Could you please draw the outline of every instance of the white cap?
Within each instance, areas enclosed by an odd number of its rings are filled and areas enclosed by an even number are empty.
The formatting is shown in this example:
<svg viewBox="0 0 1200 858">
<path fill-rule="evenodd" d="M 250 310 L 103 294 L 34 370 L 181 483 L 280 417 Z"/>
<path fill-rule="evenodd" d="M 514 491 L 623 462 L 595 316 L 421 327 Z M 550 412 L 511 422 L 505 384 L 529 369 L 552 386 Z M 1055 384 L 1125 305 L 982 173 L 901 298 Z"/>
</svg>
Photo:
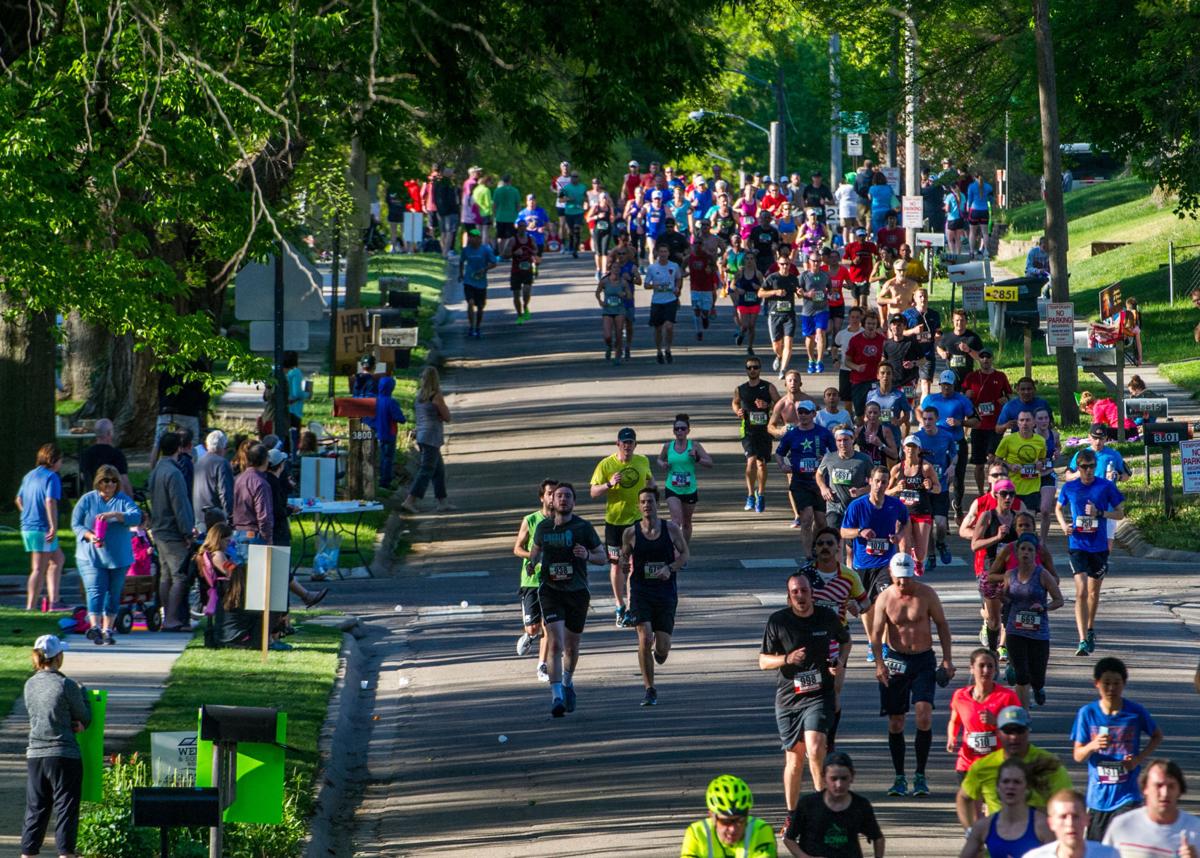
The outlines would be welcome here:
<svg viewBox="0 0 1200 858">
<path fill-rule="evenodd" d="M 919 449 L 924 449 L 920 438 L 914 434 L 910 434 L 903 440 L 903 446 L 915 446 Z"/>
<path fill-rule="evenodd" d="M 899 578 L 909 578 L 916 577 L 915 565 L 913 559 L 910 555 L 902 553 L 897 553 L 891 559 L 889 565 L 889 570 L 892 577 Z"/>
<path fill-rule="evenodd" d="M 52 659 L 68 649 L 67 642 L 54 635 L 42 635 L 36 639 L 33 648 L 41 653 L 46 659 Z"/>
<path fill-rule="evenodd" d="M 639 161 L 635 160 L 630 160 L 627 166 L 634 167 L 640 167 Z"/>
</svg>

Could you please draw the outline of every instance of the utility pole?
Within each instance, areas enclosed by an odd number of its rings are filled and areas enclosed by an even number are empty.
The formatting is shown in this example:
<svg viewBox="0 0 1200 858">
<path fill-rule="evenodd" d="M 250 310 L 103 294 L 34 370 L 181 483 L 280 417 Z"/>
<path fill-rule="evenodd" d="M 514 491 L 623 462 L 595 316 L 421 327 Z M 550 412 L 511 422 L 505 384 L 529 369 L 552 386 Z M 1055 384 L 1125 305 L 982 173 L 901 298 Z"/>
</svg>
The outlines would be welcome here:
<svg viewBox="0 0 1200 858">
<path fill-rule="evenodd" d="M 896 167 L 897 146 L 895 101 L 889 97 L 890 104 L 887 116 L 887 140 L 886 167 Z M 892 32 L 890 58 L 888 71 L 889 91 L 894 93 L 897 88 L 899 53 L 899 28 L 901 24 L 897 21 L 897 28 Z"/>
<path fill-rule="evenodd" d="M 841 97 L 839 73 L 840 51 L 840 34 L 832 33 L 829 37 L 829 68 L 831 103 L 830 171 L 829 188 L 837 188 L 841 181 L 843 171 L 842 162 L 842 140 L 840 122 L 840 101 Z"/>
<path fill-rule="evenodd" d="M 1070 302 L 1067 261 L 1068 245 L 1068 229 L 1063 204 L 1061 154 L 1052 33 L 1047 0 L 1033 0 L 1038 81 L 1046 204 L 1045 228 L 1048 244 L 1052 296 L 1055 302 Z M 1073 348 L 1059 346 L 1056 350 L 1059 397 L 1059 409 L 1063 426 L 1074 424 L 1078 419 L 1078 409 L 1074 396 L 1078 383 L 1076 357 Z"/>
<path fill-rule="evenodd" d="M 918 36 L 916 24 L 912 17 L 912 2 L 908 0 L 902 19 L 905 31 L 904 49 L 905 63 L 905 197 L 917 197 L 920 193 L 920 160 L 917 139 L 917 118 L 919 106 L 919 97 L 917 71 L 918 45 Z M 909 227 L 906 231 L 906 240 L 911 248 L 916 248 L 915 229 Z"/>
<path fill-rule="evenodd" d="M 784 129 L 783 124 L 777 121 L 771 121 L 769 132 L 769 170 L 771 177 L 779 182 L 781 175 L 785 170 L 784 139 Z"/>
<path fill-rule="evenodd" d="M 778 126 L 777 137 L 773 140 L 772 153 L 778 152 L 778 163 L 771 167 L 773 179 L 784 185 L 782 175 L 787 169 L 786 124 L 786 114 L 787 110 L 785 101 L 784 74 L 781 62 L 776 73 L 776 79 L 773 87 L 776 101 L 776 122 L 772 124 L 772 132 Z"/>
</svg>

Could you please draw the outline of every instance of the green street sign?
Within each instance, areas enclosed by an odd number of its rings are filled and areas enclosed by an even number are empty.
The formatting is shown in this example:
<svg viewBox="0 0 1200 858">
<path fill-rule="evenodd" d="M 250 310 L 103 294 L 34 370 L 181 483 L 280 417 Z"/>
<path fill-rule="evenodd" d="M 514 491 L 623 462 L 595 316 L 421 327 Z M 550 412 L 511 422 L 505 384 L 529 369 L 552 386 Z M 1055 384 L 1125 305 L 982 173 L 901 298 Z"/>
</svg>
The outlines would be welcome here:
<svg viewBox="0 0 1200 858">
<path fill-rule="evenodd" d="M 839 119 L 842 133 L 847 134 L 867 134 L 869 130 L 868 118 L 866 112 L 856 111 L 840 111 Z"/>
</svg>

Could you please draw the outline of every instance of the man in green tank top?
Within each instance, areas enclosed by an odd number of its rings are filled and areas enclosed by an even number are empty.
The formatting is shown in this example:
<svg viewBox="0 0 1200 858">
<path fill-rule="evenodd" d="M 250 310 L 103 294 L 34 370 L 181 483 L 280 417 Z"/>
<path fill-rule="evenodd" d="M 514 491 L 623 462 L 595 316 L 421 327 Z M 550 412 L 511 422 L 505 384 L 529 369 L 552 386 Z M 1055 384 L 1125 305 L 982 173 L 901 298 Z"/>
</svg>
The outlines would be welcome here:
<svg viewBox="0 0 1200 858">
<path fill-rule="evenodd" d="M 535 641 L 539 641 L 539 660 L 536 674 L 538 681 L 548 682 L 547 661 L 547 638 L 543 634 L 542 613 L 537 591 L 540 581 L 540 564 L 534 566 L 530 561 L 533 537 L 538 525 L 553 514 L 552 506 L 554 491 L 558 484 L 556 480 L 546 479 L 541 482 L 539 490 L 540 508 L 523 517 L 513 549 L 514 555 L 522 559 L 520 575 L 519 596 L 521 602 L 524 631 L 517 643 L 517 654 L 522 657 L 529 653 Z"/>
</svg>

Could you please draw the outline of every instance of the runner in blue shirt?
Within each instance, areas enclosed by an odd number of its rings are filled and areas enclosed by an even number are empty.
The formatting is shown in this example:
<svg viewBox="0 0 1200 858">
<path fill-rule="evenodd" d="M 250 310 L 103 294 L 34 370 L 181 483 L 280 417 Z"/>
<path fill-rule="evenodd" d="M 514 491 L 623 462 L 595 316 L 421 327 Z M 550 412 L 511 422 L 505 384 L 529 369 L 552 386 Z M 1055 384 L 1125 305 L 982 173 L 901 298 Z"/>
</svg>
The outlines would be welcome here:
<svg viewBox="0 0 1200 858">
<path fill-rule="evenodd" d="M 953 499 L 957 509 L 961 510 L 964 506 L 965 475 L 969 457 L 965 428 L 972 428 L 978 423 L 973 403 L 965 394 L 955 392 L 957 377 L 953 370 L 944 370 L 939 377 L 939 392 L 930 394 L 921 401 L 921 409 L 932 407 L 937 409 L 938 415 L 937 425 L 954 439 L 957 449 L 957 453 L 954 470 Z"/>
<path fill-rule="evenodd" d="M 1087 836 L 1089 840 L 1101 841 L 1113 817 L 1142 803 L 1142 797 L 1138 784 L 1140 764 L 1150 758 L 1163 740 L 1163 733 L 1144 706 L 1123 696 L 1128 679 L 1127 667 L 1119 658 L 1107 657 L 1097 661 L 1093 671 L 1094 683 L 1100 698 L 1078 709 L 1071 735 L 1074 744 L 1073 755 L 1077 763 L 1087 762 L 1088 778 L 1086 800 L 1089 818 Z M 1141 747 L 1142 733 L 1150 737 L 1145 747 Z"/>
<path fill-rule="evenodd" d="M 1087 449 L 1079 452 L 1076 458 L 1080 479 L 1065 482 L 1059 492 L 1056 515 L 1061 528 L 1068 537 L 1069 555 L 1076 588 L 1076 621 L 1081 640 L 1075 655 L 1084 657 L 1094 651 L 1095 641 L 1094 627 L 1102 582 L 1107 570 L 1109 552 L 1106 519 L 1117 520 L 1124 518 L 1123 495 L 1111 481 L 1096 476 L 1097 459 L 1094 451 Z"/>
<path fill-rule="evenodd" d="M 1035 395 L 1036 384 L 1031 377 L 1023 377 L 1016 384 L 1017 398 L 1011 399 L 1005 403 L 997 417 L 995 430 L 997 435 L 1001 435 L 1006 431 L 1016 431 L 1017 425 L 1017 418 L 1020 412 L 1025 411 L 1035 414 L 1038 409 L 1044 409 L 1048 411 L 1053 419 L 1053 411 L 1045 400 Z"/>
<path fill-rule="evenodd" d="M 539 256 L 543 253 L 545 241 L 545 229 L 549 221 L 548 213 L 538 204 L 534 193 L 526 196 L 526 206 L 517 215 L 517 219 L 526 222 L 528 234 L 532 236 L 538 249 Z"/>
<path fill-rule="evenodd" d="M 463 287 L 465 301 L 467 305 L 468 337 L 479 338 L 482 315 L 487 299 L 487 272 L 497 266 L 499 259 L 491 246 L 483 243 L 480 230 L 473 228 L 468 231 L 468 242 L 466 247 L 462 249 L 459 259 L 459 269 L 458 278 Z"/>
<path fill-rule="evenodd" d="M 938 559 L 944 565 L 951 563 L 953 558 L 946 544 L 950 499 L 948 487 L 955 462 L 959 455 L 958 444 L 948 430 L 941 428 L 938 409 L 932 406 L 923 406 L 921 410 L 922 429 L 914 433 L 921 443 L 924 459 L 931 464 L 939 477 L 941 492 L 929 496 L 935 530 L 936 558 L 930 554 L 927 565 L 929 570 L 935 569 Z"/>
<path fill-rule="evenodd" d="M 1097 463 L 1096 474 L 1116 484 L 1132 475 L 1120 452 L 1107 446 L 1108 434 L 1106 425 L 1094 422 L 1089 429 L 1089 446 L 1096 456 Z M 1074 454 L 1068 467 L 1069 474 L 1068 479 L 1073 479 L 1077 474 L 1077 461 L 1082 449 Z"/>
<path fill-rule="evenodd" d="M 801 543 L 804 557 L 811 557 L 812 541 L 815 530 L 826 527 L 826 503 L 816 483 L 816 472 L 820 462 L 826 453 L 836 448 L 830 431 L 814 423 L 815 407 L 809 399 L 796 402 L 797 425 L 788 428 L 780 440 L 775 453 L 778 464 L 785 474 L 790 473 L 789 496 L 795 517 L 791 527 L 801 529 Z"/>
</svg>

